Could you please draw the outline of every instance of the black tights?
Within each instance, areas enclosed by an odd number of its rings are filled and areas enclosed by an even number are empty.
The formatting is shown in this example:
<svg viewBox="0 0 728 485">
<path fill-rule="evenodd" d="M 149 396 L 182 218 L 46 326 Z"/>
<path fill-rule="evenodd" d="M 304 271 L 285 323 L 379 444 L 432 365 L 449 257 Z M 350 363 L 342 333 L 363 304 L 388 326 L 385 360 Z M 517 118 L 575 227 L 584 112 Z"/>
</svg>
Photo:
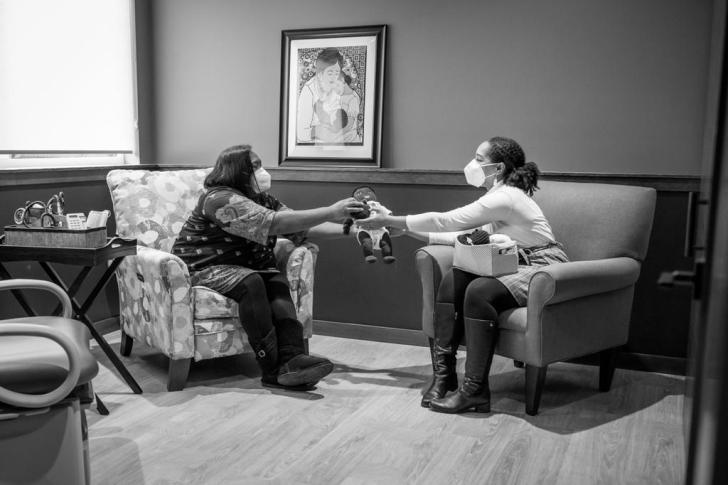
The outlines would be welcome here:
<svg viewBox="0 0 728 485">
<path fill-rule="evenodd" d="M 253 348 L 269 333 L 271 329 L 275 328 L 278 335 L 278 345 L 293 345 L 297 347 L 302 344 L 303 334 L 302 327 L 297 318 L 295 308 L 291 298 L 288 282 L 285 275 L 278 273 L 252 273 L 246 277 L 224 296 L 237 300 L 239 307 L 239 316 L 241 324 L 246 333 Z"/>
<path fill-rule="evenodd" d="M 497 320 L 498 314 L 508 309 L 519 306 L 516 301 L 504 284 L 494 277 L 483 277 L 454 268 L 445 274 L 438 290 L 437 297 L 437 303 L 452 303 L 456 313 L 456 320 L 459 326 L 463 326 L 463 317 L 484 320 Z"/>
</svg>

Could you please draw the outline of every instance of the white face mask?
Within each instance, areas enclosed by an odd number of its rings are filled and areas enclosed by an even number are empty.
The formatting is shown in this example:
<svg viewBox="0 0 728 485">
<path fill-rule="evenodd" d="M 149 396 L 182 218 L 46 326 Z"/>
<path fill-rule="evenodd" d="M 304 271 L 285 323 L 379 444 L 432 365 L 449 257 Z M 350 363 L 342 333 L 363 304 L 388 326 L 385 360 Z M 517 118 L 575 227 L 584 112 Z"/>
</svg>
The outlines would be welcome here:
<svg viewBox="0 0 728 485">
<path fill-rule="evenodd" d="M 476 187 L 484 187 L 488 190 L 494 185 L 497 174 L 497 163 L 486 163 L 480 162 L 476 159 L 472 159 L 463 169 L 467 183 Z M 489 175 L 485 175 L 487 171 Z"/>
<path fill-rule="evenodd" d="M 267 192 L 271 187 L 271 176 L 262 166 L 255 171 L 253 175 L 257 184 L 259 192 Z"/>
</svg>

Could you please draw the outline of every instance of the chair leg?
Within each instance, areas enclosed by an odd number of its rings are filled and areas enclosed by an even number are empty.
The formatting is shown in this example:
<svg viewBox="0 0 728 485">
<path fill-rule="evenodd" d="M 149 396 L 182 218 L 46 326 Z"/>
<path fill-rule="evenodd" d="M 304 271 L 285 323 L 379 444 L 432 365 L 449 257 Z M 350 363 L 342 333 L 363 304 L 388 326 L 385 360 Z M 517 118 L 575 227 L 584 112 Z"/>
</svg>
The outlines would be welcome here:
<svg viewBox="0 0 728 485">
<path fill-rule="evenodd" d="M 97 405 L 97 410 L 100 415 L 105 415 L 103 416 L 109 415 L 109 411 L 108 409 L 98 395 L 99 394 L 94 394 Z"/>
<path fill-rule="evenodd" d="M 537 414 L 539 406 L 546 375 L 547 366 L 540 367 L 526 364 L 525 381 L 526 407 L 526 413 L 532 416 Z"/>
<path fill-rule="evenodd" d="M 182 390 L 185 386 L 189 372 L 192 358 L 178 360 L 170 359 L 169 363 L 168 380 L 167 389 L 169 392 Z"/>
<path fill-rule="evenodd" d="M 610 389 L 616 365 L 616 359 L 617 353 L 615 348 L 611 348 L 600 352 L 599 355 L 600 364 L 599 387 L 600 392 L 608 392 Z"/>
<path fill-rule="evenodd" d="M 120 354 L 123 356 L 128 357 L 131 352 L 133 344 L 133 340 L 130 336 L 125 333 L 123 329 L 121 331 Z"/>
</svg>

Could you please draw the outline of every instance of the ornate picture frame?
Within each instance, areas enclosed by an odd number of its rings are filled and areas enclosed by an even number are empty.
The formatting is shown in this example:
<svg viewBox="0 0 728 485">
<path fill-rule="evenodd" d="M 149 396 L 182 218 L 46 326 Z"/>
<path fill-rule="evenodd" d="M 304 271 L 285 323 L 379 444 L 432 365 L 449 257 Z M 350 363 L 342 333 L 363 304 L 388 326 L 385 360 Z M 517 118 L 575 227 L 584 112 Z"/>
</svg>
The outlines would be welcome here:
<svg viewBox="0 0 728 485">
<path fill-rule="evenodd" d="M 282 51 L 279 159 L 280 165 L 363 167 L 381 167 L 381 160 L 383 88 L 386 45 L 386 25 L 355 27 L 288 30 L 282 32 Z"/>
</svg>

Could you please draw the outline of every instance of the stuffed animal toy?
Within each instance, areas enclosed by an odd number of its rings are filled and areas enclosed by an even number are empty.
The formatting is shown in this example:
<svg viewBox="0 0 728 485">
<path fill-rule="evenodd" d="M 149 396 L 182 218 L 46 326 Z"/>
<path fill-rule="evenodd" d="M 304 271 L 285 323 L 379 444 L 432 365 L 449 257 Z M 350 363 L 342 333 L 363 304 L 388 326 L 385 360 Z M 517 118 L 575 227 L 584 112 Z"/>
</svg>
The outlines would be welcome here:
<svg viewBox="0 0 728 485">
<path fill-rule="evenodd" d="M 369 229 L 357 228 L 357 240 L 362 248 L 366 263 L 373 263 L 377 262 L 377 258 L 374 254 L 374 250 L 381 250 L 383 262 L 387 264 L 393 263 L 397 259 L 392 255 L 393 251 L 391 239 L 388 231 L 385 227 L 378 229 Z M 371 210 L 374 209 L 388 213 L 392 213 L 377 201 L 375 192 L 369 186 L 362 186 L 355 189 L 352 195 L 356 199 L 367 204 L 369 208 L 353 215 L 344 222 L 343 229 L 344 234 L 349 234 L 355 219 L 364 219 L 369 217 Z"/>
</svg>

